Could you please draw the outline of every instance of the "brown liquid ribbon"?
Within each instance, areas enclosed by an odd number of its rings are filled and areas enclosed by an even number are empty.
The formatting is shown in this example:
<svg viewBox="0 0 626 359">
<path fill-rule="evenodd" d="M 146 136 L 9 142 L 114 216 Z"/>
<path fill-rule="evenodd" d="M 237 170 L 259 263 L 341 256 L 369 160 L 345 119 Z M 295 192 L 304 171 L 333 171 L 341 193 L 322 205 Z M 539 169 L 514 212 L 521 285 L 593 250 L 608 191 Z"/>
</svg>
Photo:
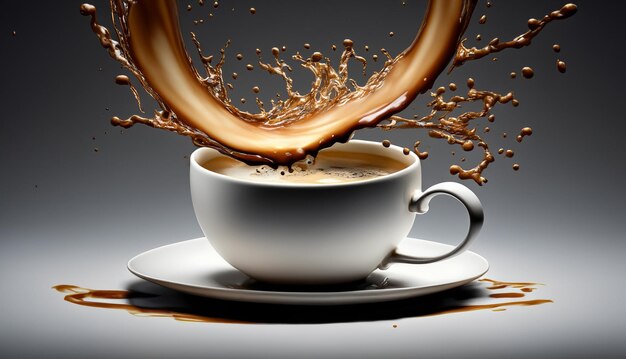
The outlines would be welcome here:
<svg viewBox="0 0 626 359">
<path fill-rule="evenodd" d="M 117 17 L 116 31 L 120 42 L 112 41 L 106 29 L 96 23 L 94 6 L 82 5 L 81 13 L 92 16 L 92 28 L 112 56 L 135 74 L 164 110 L 160 115 L 162 122 L 168 122 L 172 115 L 177 119 L 168 129 L 192 136 L 196 144 L 215 148 L 226 154 L 252 164 L 289 165 L 337 142 L 346 142 L 356 129 L 375 126 L 383 120 L 407 107 L 417 95 L 430 89 L 438 75 L 443 71 L 455 52 L 476 4 L 476 0 L 430 0 L 421 28 L 412 44 L 402 53 L 389 61 L 381 71 L 373 75 L 365 85 L 353 91 L 340 91 L 326 105 L 313 111 L 304 111 L 278 121 L 260 121 L 231 107 L 222 82 L 210 76 L 202 80 L 185 50 L 179 24 L 177 4 L 175 0 L 139 0 L 135 1 L 111 0 L 112 11 Z M 113 120 L 124 127 L 140 122 L 157 127 L 165 127 L 151 120 L 135 116 L 127 120 Z M 338 74 L 333 72 L 326 79 L 332 86 L 333 80 L 343 86 L 348 79 L 340 67 Z M 305 61 L 307 66 L 323 72 L 325 64 L 312 57 Z M 305 96 L 292 96 L 290 107 L 298 107 L 298 101 L 306 101 Z M 343 43 L 347 50 L 351 51 L 351 41 Z M 206 66 L 211 61 L 203 58 Z M 353 51 L 347 56 L 355 57 Z M 338 85 L 339 90 L 346 88 Z"/>
</svg>

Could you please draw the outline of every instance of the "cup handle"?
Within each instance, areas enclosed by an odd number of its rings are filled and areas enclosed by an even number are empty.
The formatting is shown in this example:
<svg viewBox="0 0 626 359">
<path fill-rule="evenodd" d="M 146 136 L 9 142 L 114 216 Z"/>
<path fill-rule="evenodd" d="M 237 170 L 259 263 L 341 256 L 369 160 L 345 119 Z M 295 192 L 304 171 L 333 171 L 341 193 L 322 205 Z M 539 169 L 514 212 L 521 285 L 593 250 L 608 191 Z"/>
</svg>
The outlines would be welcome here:
<svg viewBox="0 0 626 359">
<path fill-rule="evenodd" d="M 439 195 L 447 195 L 455 198 L 465 206 L 468 212 L 470 221 L 468 231 L 464 240 L 453 249 L 445 254 L 433 257 L 417 257 L 400 254 L 395 250 L 383 260 L 379 267 L 381 269 L 387 269 L 391 263 L 396 263 L 422 264 L 434 262 L 457 255 L 466 250 L 472 241 L 476 238 L 482 227 L 484 219 L 484 214 L 482 206 L 477 196 L 468 188 L 456 182 L 444 182 L 432 186 L 425 191 L 416 190 L 413 194 L 409 204 L 409 210 L 422 215 L 428 211 L 431 199 Z"/>
</svg>

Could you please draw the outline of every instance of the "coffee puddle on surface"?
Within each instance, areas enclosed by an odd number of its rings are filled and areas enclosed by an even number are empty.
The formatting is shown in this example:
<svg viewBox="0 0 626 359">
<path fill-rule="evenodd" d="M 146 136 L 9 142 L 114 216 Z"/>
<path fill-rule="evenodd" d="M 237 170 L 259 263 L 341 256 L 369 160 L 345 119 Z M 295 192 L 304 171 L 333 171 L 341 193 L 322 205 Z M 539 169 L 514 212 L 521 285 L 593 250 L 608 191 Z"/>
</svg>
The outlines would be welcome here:
<svg viewBox="0 0 626 359">
<path fill-rule="evenodd" d="M 126 290 L 97 290 L 71 285 L 57 285 L 51 288 L 65 294 L 64 300 L 74 304 L 96 308 L 122 310 L 136 316 L 147 317 L 164 317 L 187 322 L 242 324 L 314 324 L 348 322 L 389 320 L 416 317 L 433 316 L 484 310 L 499 312 L 518 306 L 534 306 L 554 302 L 549 299 L 533 299 L 523 300 L 529 293 L 533 293 L 543 284 L 528 282 L 505 282 L 485 278 L 455 289 L 436 294 L 397 301 L 363 304 L 328 306 L 264 304 L 226 301 L 194 296 L 181 293 L 143 281 L 131 284 Z M 468 304 L 479 300 L 488 302 L 481 304 Z M 516 298 L 510 301 L 496 300 L 502 298 Z"/>
</svg>

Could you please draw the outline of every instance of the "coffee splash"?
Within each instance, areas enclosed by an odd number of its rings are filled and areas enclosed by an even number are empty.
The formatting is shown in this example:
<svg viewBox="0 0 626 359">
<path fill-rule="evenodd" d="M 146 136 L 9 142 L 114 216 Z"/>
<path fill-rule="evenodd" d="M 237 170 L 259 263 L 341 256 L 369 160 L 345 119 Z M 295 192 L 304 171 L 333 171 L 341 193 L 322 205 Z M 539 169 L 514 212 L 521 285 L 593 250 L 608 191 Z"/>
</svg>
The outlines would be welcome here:
<svg viewBox="0 0 626 359">
<path fill-rule="evenodd" d="M 539 20 L 528 20 L 529 31 L 506 43 L 493 38 L 484 48 L 467 48 L 462 37 L 476 4 L 475 0 L 430 0 L 421 28 L 412 44 L 395 58 L 382 48 L 386 60 L 381 70 L 376 72 L 362 85 L 350 78 L 348 72 L 350 60 L 357 60 L 365 71 L 368 61 L 357 53 L 351 40 L 345 39 L 338 67 L 332 67 L 330 59 L 319 51 L 306 58 L 297 52 L 291 59 L 314 75 L 315 80 L 306 95 L 295 91 L 289 73 L 293 68 L 279 56 L 285 47 L 271 49 L 272 62 L 263 61 L 261 49 L 257 49 L 258 63 L 246 65 L 248 70 L 260 69 L 283 79 L 287 96 L 271 103 L 271 109 L 257 98 L 258 114 L 237 109 L 229 95 L 232 85 L 224 81 L 223 67 L 229 42 L 220 51 L 220 59 L 213 65 L 213 56 L 204 55 L 197 36 L 191 35 L 202 64 L 203 75 L 194 66 L 184 47 L 178 19 L 178 8 L 175 0 L 110 0 L 115 38 L 97 20 L 95 7 L 86 3 L 81 6 L 81 14 L 91 17 L 91 28 L 111 56 L 134 75 L 141 85 L 160 107 L 152 117 L 132 116 L 126 119 L 112 117 L 112 123 L 126 128 L 140 123 L 190 136 L 195 145 L 210 147 L 249 164 L 290 165 L 335 143 L 347 141 L 357 129 L 377 126 L 386 130 L 401 128 L 427 129 L 430 137 L 443 139 L 470 152 L 475 146 L 483 149 L 483 158 L 477 166 L 466 170 L 457 165 L 451 166 L 450 172 L 462 179 L 472 179 L 480 185 L 488 181 L 481 174 L 494 159 L 485 141 L 476 132 L 473 121 L 484 117 L 493 122 L 492 109 L 497 103 L 519 105 L 512 93 L 503 94 L 474 89 L 474 80 L 468 79 L 468 95 L 443 98 L 445 90 L 442 86 L 434 92 L 430 115 L 406 119 L 393 115 L 408 106 L 418 94 L 428 91 L 452 58 L 451 70 L 465 63 L 508 48 L 519 48 L 528 45 L 551 20 L 564 19 L 576 13 L 576 5 L 568 4 Z M 467 112 L 454 117 L 450 114 L 462 103 L 482 101 L 483 111 Z M 417 140 L 413 150 L 423 159 L 428 153 L 419 151 Z"/>
<path fill-rule="evenodd" d="M 504 94 L 475 89 L 475 80 L 470 77 L 467 81 L 468 90 L 465 96 L 452 96 L 447 100 L 443 97 L 446 92 L 445 87 L 440 87 L 430 95 L 434 98 L 427 106 L 431 108 L 431 112 L 427 115 L 421 117 L 416 115 L 412 120 L 398 116 L 391 116 L 387 121 L 383 121 L 376 126 L 385 130 L 408 128 L 426 129 L 430 137 L 443 139 L 452 144 L 460 145 L 464 151 L 470 151 L 475 148 L 475 144 L 483 150 L 482 160 L 473 168 L 465 169 L 458 165 L 452 165 L 449 172 L 453 175 L 457 175 L 461 179 L 471 179 L 481 186 L 488 180 L 481 174 L 495 159 L 487 143 L 479 133 L 474 125 L 475 120 L 485 118 L 490 122 L 494 122 L 496 117 L 492 113 L 492 109 L 498 104 L 510 104 L 516 108 L 519 103 L 512 92 Z M 550 21 L 569 18 L 576 13 L 578 7 L 574 4 L 567 4 L 545 16 L 541 20 L 529 19 L 528 24 L 529 30 L 509 41 L 502 42 L 497 38 L 492 39 L 487 45 L 481 48 L 472 47 L 468 49 L 465 45 L 467 39 L 462 40 L 458 46 L 450 71 L 462 65 L 468 61 L 479 59 L 506 49 L 518 49 L 531 44 L 533 38 L 537 36 Z M 468 111 L 453 117 L 452 112 L 460 108 L 462 103 L 482 102 L 482 111 Z M 526 136 L 530 136 L 533 132 L 530 127 L 524 127 L 516 138 L 519 143 Z M 414 152 L 422 159 L 427 158 L 428 152 L 421 152 L 418 148 L 422 141 L 416 141 L 414 145 Z M 534 75 L 534 70 L 530 67 L 523 67 L 521 71 L 524 78 L 531 79 Z M 557 68 L 559 72 L 564 73 L 566 67 L 563 61 L 557 60 Z M 451 83 L 448 89 L 453 92 L 457 90 L 457 84 Z M 486 15 L 478 20 L 483 25 L 486 21 Z M 556 45 L 552 47 L 556 52 L 560 51 L 560 46 Z M 506 157 L 512 157 L 513 152 L 509 150 Z M 511 72 L 510 77 L 515 78 L 518 74 Z M 519 165 L 515 164 L 512 169 L 519 170 Z M 489 133 L 488 126 L 484 132 Z"/>
<path fill-rule="evenodd" d="M 276 322 L 283 322 L 279 315 L 267 320 L 262 316 L 258 316 L 259 309 L 264 306 L 268 307 L 272 305 L 256 304 L 248 304 L 255 307 L 249 319 L 241 311 L 234 308 L 223 308 L 227 303 L 209 301 L 198 303 L 202 310 L 198 312 L 192 308 L 179 308 L 175 310 L 169 307 L 157 308 L 152 306 L 158 302 L 158 295 L 126 290 L 100 290 L 85 288 L 73 285 L 55 285 L 53 289 L 65 295 L 64 300 L 73 304 L 95 308 L 119 310 L 125 311 L 135 316 L 169 318 L 179 321 L 190 322 L 244 324 L 254 324 Z M 488 300 L 504 298 L 518 298 L 513 301 L 500 301 L 474 305 L 456 304 L 437 305 L 433 308 L 417 308 L 413 311 L 407 310 L 401 318 L 431 316 L 486 310 L 501 312 L 513 307 L 524 306 L 534 306 L 554 302 L 549 299 L 518 300 L 534 292 L 543 284 L 527 282 L 506 282 L 489 279 L 482 279 L 477 282 L 485 284 L 480 287 L 494 293 L 485 295 Z M 151 308 L 130 304 L 129 300 L 154 298 Z M 332 312 L 331 307 L 317 307 L 313 306 L 308 308 L 313 311 L 323 309 L 324 313 Z M 264 290 L 255 286 L 255 281 L 248 287 L 239 288 L 249 290 Z M 297 315 L 288 314 L 289 322 L 298 322 Z M 414 299 L 426 303 L 430 303 L 427 296 Z M 363 287 L 358 290 L 385 290 L 377 288 Z M 433 303 L 442 303 L 447 301 L 440 298 L 435 298 Z M 284 311 L 290 310 L 291 306 L 278 306 Z M 236 319 L 227 318 L 234 310 Z M 345 306 L 337 306 L 338 310 L 343 313 Z M 303 324 L 310 321 L 306 316 L 302 318 Z M 217 310 L 211 311 L 211 303 L 217 306 Z M 231 303 L 235 306 L 243 306 L 248 305 L 241 303 Z M 446 296 L 445 292 L 433 296 Z M 337 317 L 330 320 L 349 319 Z M 216 315 L 205 314 L 215 311 Z M 451 295 L 448 299 L 453 299 L 455 295 Z M 377 308 L 381 309 L 381 304 L 377 304 Z M 363 321 L 362 317 L 354 318 Z M 299 315 L 303 313 L 296 310 Z M 417 303 L 420 307 L 424 305 Z M 199 312 L 203 314 L 193 314 Z"/>
<path fill-rule="evenodd" d="M 554 20 L 559 20 L 566 19 L 574 15 L 577 11 L 577 5 L 569 3 L 563 6 L 558 10 L 553 11 L 545 16 L 540 20 L 533 18 L 529 19 L 527 23 L 529 30 L 509 41 L 501 42 L 499 38 L 494 38 L 485 46 L 481 48 L 474 47 L 468 48 L 464 45 L 466 40 L 463 40 L 458 47 L 453 62 L 453 66 L 457 67 L 470 60 L 475 60 L 501 51 L 506 49 L 513 48 L 518 49 L 530 45 L 533 38 L 537 36 L 543 29 L 546 25 Z M 559 46 L 557 51 L 553 46 L 556 52 L 561 51 Z"/>
<path fill-rule="evenodd" d="M 97 22 L 95 6 L 83 4 L 80 13 L 91 16 L 91 28 L 112 57 L 133 73 L 161 108 L 153 118 L 131 117 L 125 120 L 114 118 L 113 123 L 126 127 L 141 123 L 191 136 L 196 145 L 212 147 L 226 154 L 252 164 L 289 165 L 337 142 L 347 141 L 354 130 L 372 126 L 409 105 L 418 94 L 427 91 L 453 55 L 472 13 L 475 0 L 431 0 L 422 27 L 414 41 L 404 52 L 394 58 L 387 54 L 388 59 L 382 70 L 372 75 L 362 87 L 348 77 L 348 60 L 358 59 L 351 40 L 343 41 L 344 49 L 337 70 L 330 66 L 330 61 L 322 56 L 315 56 L 305 59 L 296 53 L 293 58 L 314 74 L 315 79 L 309 93 L 302 95 L 292 89 L 292 82 L 285 72 L 289 67 L 278 55 L 278 51 L 272 50 L 274 63 L 259 63 L 260 68 L 285 79 L 288 98 L 275 104 L 272 109 L 255 114 L 238 110 L 229 98 L 222 72 L 224 50 L 217 65 L 211 65 L 212 57 L 203 55 L 198 42 L 194 39 L 206 74 L 202 76 L 192 64 L 183 44 L 178 18 L 178 8 L 175 0 L 146 1 L 112 0 L 111 7 L 117 41 L 112 38 L 109 31 Z"/>
</svg>

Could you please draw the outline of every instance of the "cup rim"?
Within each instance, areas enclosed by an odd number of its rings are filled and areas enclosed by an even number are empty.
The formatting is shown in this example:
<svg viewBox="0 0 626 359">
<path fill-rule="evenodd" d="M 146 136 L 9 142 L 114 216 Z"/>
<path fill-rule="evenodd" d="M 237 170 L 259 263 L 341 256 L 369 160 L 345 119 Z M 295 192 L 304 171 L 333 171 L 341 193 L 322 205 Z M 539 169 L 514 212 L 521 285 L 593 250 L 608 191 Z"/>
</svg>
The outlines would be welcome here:
<svg viewBox="0 0 626 359">
<path fill-rule="evenodd" d="M 405 163 L 407 158 L 412 161 L 407 166 L 400 170 L 384 175 L 356 181 L 333 183 L 317 183 L 263 182 L 233 177 L 209 170 L 198 163 L 198 157 L 208 152 L 218 156 L 227 156 L 214 149 L 205 146 L 194 150 L 190 157 L 190 162 L 191 170 L 210 176 L 245 185 L 256 186 L 300 188 L 325 188 L 334 187 L 355 186 L 376 183 L 391 180 L 405 175 L 420 167 L 420 161 L 416 154 L 411 151 L 407 156 L 403 152 L 403 148 L 392 144 L 388 147 L 384 148 L 385 152 L 381 151 L 380 155 L 391 157 Z M 349 145 L 353 144 L 359 146 L 382 146 L 381 142 L 353 139 L 343 143 L 336 143 L 340 145 Z M 334 146 L 328 147 L 333 149 Z"/>
</svg>

